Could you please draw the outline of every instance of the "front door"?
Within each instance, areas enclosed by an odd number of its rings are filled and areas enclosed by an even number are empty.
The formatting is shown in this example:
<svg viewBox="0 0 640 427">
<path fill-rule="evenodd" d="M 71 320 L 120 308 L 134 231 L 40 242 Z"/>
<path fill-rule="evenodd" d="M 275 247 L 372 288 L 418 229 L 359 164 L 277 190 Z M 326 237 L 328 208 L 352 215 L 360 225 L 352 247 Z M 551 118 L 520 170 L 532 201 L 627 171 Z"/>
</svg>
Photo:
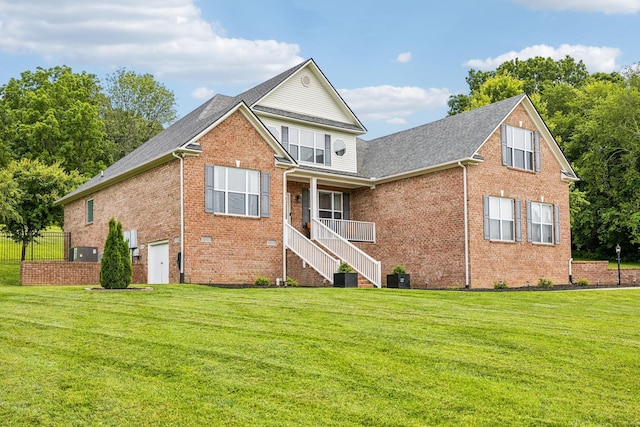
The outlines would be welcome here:
<svg viewBox="0 0 640 427">
<path fill-rule="evenodd" d="M 167 241 L 162 241 L 164 242 L 150 243 L 148 249 L 148 284 L 169 284 L 169 245 Z"/>
</svg>

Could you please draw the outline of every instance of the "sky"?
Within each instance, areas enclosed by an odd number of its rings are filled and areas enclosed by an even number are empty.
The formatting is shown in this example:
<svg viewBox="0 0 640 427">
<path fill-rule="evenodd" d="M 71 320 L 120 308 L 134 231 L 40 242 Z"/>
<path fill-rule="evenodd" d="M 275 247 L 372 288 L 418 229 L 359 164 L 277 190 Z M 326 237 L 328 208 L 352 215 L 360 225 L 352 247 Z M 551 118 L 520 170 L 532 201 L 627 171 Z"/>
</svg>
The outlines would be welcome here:
<svg viewBox="0 0 640 427">
<path fill-rule="evenodd" d="M 617 72 L 640 61 L 640 0 L 399 0 L 382 2 L 338 0 L 309 1 L 305 0 L 107 0 L 0 0 L 0 87 L 25 71 L 67 64 L 75 72 L 87 71 L 102 79 L 122 67 L 140 74 L 149 73 L 175 94 L 180 118 L 215 94 L 236 95 L 311 57 L 369 131 L 362 137 L 368 140 L 446 117 L 449 96 L 469 92 L 465 79 L 470 69 L 492 71 L 502 62 L 516 58 L 523 60 L 538 56 L 562 59 L 567 55 L 584 62 L 589 72 Z"/>
</svg>

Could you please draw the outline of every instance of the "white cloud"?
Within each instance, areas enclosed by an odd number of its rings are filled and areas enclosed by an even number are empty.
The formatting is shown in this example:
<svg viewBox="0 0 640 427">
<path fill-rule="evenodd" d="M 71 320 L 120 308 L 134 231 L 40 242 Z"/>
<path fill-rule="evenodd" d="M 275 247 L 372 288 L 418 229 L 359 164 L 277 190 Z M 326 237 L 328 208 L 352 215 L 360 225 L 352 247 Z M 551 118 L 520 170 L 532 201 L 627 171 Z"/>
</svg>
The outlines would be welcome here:
<svg viewBox="0 0 640 427">
<path fill-rule="evenodd" d="M 524 60 L 536 57 L 550 57 L 555 60 L 559 60 L 564 58 L 568 55 L 577 61 L 582 60 L 590 72 L 610 72 L 620 69 L 615 60 L 621 55 L 621 50 L 617 48 L 607 47 L 595 47 L 579 45 L 573 45 L 563 44 L 557 48 L 542 44 L 525 48 L 518 52 L 514 51 L 508 52 L 493 58 L 479 59 L 473 59 L 464 63 L 464 65 L 481 70 L 495 70 L 502 62 L 510 61 L 516 58 Z"/>
<path fill-rule="evenodd" d="M 406 118 L 421 111 L 439 109 L 447 106 L 447 102 L 451 93 L 448 89 L 443 88 L 397 87 L 386 85 L 353 89 L 340 89 L 339 93 L 350 106 L 359 118 L 374 121 L 383 121 L 390 124 L 407 124 Z"/>
<path fill-rule="evenodd" d="M 640 0 L 514 0 L 515 2 L 526 5 L 535 9 L 548 9 L 566 11 L 591 12 L 598 12 L 608 14 L 637 14 L 640 10 Z"/>
<path fill-rule="evenodd" d="M 0 52 L 41 54 L 55 60 L 84 62 L 113 67 L 125 66 L 151 73 L 163 78 L 185 78 L 214 83 L 240 83 L 262 81 L 302 61 L 298 56 L 299 45 L 272 40 L 249 40 L 238 38 L 228 38 L 218 24 L 205 21 L 193 0 L 163 0 L 150 3 L 146 0 L 114 0 L 107 2 L 82 2 L 74 0 L 21 0 L 0 0 Z"/>
<path fill-rule="evenodd" d="M 214 95 L 215 91 L 211 89 L 204 87 L 197 87 L 191 94 L 192 97 L 196 99 L 200 99 L 205 100 L 210 98 Z"/>
<path fill-rule="evenodd" d="M 406 52 L 399 54 L 396 59 L 396 62 L 403 63 L 407 63 L 411 61 L 412 59 L 412 53 L 410 52 Z"/>
</svg>

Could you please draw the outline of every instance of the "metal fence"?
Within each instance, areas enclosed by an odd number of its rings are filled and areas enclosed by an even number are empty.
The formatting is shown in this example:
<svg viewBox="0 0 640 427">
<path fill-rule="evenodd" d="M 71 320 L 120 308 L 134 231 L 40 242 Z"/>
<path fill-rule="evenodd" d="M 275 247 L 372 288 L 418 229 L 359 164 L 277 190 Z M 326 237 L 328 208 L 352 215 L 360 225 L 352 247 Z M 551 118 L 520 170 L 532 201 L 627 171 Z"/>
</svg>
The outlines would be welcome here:
<svg viewBox="0 0 640 427">
<path fill-rule="evenodd" d="M 69 255 L 69 250 L 71 243 L 71 234 L 67 232 L 43 232 L 41 236 L 36 238 L 34 242 L 29 244 L 26 250 L 25 259 L 31 261 L 60 260 L 67 260 Z M 20 261 L 22 252 L 22 244 L 14 242 L 9 235 L 0 233 L 0 261 Z"/>
</svg>

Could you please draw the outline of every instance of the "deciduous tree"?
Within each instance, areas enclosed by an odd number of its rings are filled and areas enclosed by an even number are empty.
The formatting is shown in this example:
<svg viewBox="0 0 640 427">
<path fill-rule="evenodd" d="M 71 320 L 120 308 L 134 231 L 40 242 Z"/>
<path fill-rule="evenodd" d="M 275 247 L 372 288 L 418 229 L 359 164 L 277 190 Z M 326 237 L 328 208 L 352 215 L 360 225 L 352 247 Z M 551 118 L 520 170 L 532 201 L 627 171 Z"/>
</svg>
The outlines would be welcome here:
<svg viewBox="0 0 640 427">
<path fill-rule="evenodd" d="M 53 203 L 81 183 L 82 179 L 76 172 L 67 173 L 57 164 L 48 166 L 37 160 L 24 159 L 11 162 L 3 174 L 1 186 L 10 181 L 14 184 L 7 184 L 13 195 L 8 202 L 11 212 L 0 227 L 2 231 L 8 233 L 13 240 L 22 244 L 22 251 L 21 260 L 25 259 L 27 246 L 40 236 L 47 227 L 54 225 L 63 225 L 63 207 Z"/>
</svg>

